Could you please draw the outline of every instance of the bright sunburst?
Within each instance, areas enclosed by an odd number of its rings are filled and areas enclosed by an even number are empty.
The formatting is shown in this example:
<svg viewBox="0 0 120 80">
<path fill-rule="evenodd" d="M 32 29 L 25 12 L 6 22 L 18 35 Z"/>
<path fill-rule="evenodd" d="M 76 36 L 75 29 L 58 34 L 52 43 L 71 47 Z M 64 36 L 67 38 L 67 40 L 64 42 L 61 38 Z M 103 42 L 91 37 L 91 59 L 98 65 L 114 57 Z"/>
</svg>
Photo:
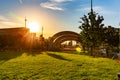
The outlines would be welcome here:
<svg viewBox="0 0 120 80">
<path fill-rule="evenodd" d="M 30 30 L 30 32 L 39 32 L 40 30 L 40 24 L 39 26 L 38 22 L 34 21 L 31 21 L 27 23 L 27 26 Z"/>
</svg>

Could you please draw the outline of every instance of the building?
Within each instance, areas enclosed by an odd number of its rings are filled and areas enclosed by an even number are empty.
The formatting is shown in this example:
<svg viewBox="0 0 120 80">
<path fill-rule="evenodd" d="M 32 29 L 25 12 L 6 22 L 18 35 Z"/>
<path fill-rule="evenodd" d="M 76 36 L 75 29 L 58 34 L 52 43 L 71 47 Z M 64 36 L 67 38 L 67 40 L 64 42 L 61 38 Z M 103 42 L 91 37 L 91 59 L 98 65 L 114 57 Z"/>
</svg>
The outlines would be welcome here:
<svg viewBox="0 0 120 80">
<path fill-rule="evenodd" d="M 29 44 L 28 46 L 30 40 L 32 39 L 32 41 L 36 40 L 32 38 L 35 38 L 36 37 L 35 33 L 34 35 L 31 34 L 29 29 L 24 27 L 20 27 L 18 28 L 8 28 L 0 29 L 0 50 L 19 50 L 28 48 Z"/>
</svg>

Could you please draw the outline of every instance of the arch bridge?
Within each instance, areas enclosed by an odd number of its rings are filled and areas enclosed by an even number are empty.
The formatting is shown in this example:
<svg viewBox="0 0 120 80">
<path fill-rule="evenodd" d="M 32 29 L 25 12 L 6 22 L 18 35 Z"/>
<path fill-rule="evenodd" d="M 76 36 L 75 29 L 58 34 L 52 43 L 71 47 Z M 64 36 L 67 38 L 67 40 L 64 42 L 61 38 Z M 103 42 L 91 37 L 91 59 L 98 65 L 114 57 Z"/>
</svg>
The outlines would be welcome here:
<svg viewBox="0 0 120 80">
<path fill-rule="evenodd" d="M 73 41 L 71 40 L 81 43 L 80 35 L 78 33 L 71 31 L 62 31 L 60 32 L 59 32 L 53 35 L 51 38 L 50 42 L 51 48 L 56 48 L 54 47 L 59 48 L 60 48 L 61 44 L 62 43 L 66 41 Z"/>
</svg>

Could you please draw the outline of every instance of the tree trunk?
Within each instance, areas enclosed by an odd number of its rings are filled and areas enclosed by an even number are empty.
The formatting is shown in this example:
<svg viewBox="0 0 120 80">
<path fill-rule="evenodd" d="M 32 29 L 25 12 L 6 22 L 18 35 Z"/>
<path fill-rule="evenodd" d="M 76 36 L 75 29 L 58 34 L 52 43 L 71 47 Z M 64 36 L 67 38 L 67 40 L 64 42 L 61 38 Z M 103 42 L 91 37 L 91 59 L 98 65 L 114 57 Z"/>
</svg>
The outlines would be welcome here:
<svg viewBox="0 0 120 80">
<path fill-rule="evenodd" d="M 85 48 L 87 47 L 83 46 L 82 45 L 83 51 L 84 52 L 85 52 Z"/>
<path fill-rule="evenodd" d="M 93 56 L 93 47 L 91 45 L 90 50 L 90 55 Z"/>
</svg>

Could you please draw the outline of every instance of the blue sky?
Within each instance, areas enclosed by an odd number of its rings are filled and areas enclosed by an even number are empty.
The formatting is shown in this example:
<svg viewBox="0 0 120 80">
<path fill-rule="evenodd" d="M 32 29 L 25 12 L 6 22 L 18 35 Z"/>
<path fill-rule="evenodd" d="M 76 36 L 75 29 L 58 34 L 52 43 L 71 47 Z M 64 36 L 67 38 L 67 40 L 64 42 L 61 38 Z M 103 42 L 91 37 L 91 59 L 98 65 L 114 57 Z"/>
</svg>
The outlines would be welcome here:
<svg viewBox="0 0 120 80">
<path fill-rule="evenodd" d="M 40 25 L 44 27 L 44 35 L 46 36 L 50 36 L 57 32 L 67 30 L 74 31 L 79 33 L 80 31 L 78 28 L 80 24 L 78 22 L 80 21 L 80 17 L 81 17 L 89 12 L 90 12 L 90 0 L 13 0 L 1 0 L 0 3 L 0 28 L 17 27 L 25 26 L 24 25 L 24 17 L 26 16 L 28 21 L 33 20 L 35 20 L 40 23 Z M 120 0 L 93 0 L 93 7 L 95 12 L 104 17 L 104 21 L 103 22 L 105 25 L 106 26 L 110 25 L 114 27 L 118 27 L 120 22 L 120 4 L 119 6 Z"/>
</svg>

